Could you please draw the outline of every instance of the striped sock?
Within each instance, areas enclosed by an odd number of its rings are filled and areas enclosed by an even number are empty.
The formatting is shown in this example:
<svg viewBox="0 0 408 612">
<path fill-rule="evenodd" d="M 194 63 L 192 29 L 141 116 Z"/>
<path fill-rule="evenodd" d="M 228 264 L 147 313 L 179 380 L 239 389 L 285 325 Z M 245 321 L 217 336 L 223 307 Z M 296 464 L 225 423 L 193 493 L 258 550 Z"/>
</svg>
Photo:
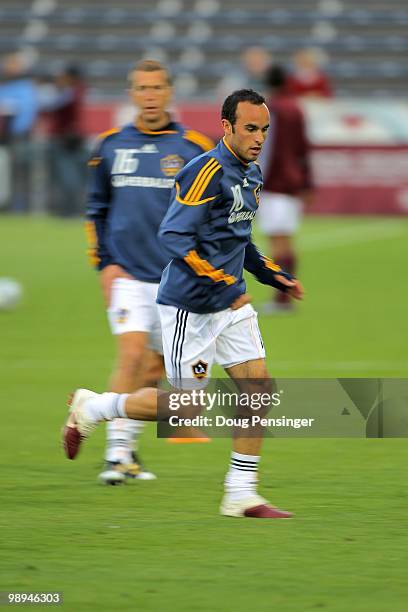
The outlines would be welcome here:
<svg viewBox="0 0 408 612">
<path fill-rule="evenodd" d="M 256 489 L 258 477 L 258 464 L 261 456 L 246 455 L 232 451 L 231 457 L 230 468 L 226 476 L 224 484 L 225 491 L 232 502 L 256 494 Z"/>
<path fill-rule="evenodd" d="M 132 463 L 132 452 L 135 446 L 136 438 L 141 432 L 144 426 L 144 422 L 129 419 L 119 418 L 107 423 L 107 443 L 105 455 L 105 460 L 111 462 Z"/>
</svg>

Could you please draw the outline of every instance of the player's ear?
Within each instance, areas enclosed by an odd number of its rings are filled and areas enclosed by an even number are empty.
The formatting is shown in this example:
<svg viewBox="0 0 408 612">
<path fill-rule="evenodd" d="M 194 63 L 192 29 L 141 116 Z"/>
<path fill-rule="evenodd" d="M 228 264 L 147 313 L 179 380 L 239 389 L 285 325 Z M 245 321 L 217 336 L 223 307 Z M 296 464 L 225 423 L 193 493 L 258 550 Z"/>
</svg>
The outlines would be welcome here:
<svg viewBox="0 0 408 612">
<path fill-rule="evenodd" d="M 232 131 L 232 126 L 230 122 L 226 119 L 222 119 L 221 122 L 224 130 L 224 134 L 227 135 L 231 135 Z"/>
</svg>

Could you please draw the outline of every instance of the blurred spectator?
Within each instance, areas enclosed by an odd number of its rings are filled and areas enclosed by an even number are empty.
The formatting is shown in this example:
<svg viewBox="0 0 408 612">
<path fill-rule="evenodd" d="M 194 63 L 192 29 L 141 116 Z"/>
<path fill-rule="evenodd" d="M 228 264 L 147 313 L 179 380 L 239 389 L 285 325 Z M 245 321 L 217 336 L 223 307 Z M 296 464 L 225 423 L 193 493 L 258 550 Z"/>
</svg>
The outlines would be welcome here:
<svg viewBox="0 0 408 612">
<path fill-rule="evenodd" d="M 1 131 L 0 136 L 3 149 L 1 158 L 5 167 L 1 172 L 11 172 L 11 191 L 8 204 L 10 211 L 18 213 L 29 211 L 30 177 L 31 179 L 30 166 L 32 152 L 30 140 L 32 129 L 36 119 L 38 107 L 34 82 L 27 73 L 27 63 L 23 54 L 19 53 L 13 53 L 3 57 L 0 87 L 0 99 Z"/>
<path fill-rule="evenodd" d="M 265 85 L 264 80 L 265 72 L 272 62 L 272 57 L 270 53 L 262 47 L 253 46 L 244 50 L 240 57 L 240 65 L 237 70 L 232 69 L 231 72 L 222 78 L 217 87 L 217 98 L 223 100 L 234 91 L 243 88 L 250 88 L 263 94 Z"/>
<path fill-rule="evenodd" d="M 85 147 L 85 140 L 82 125 L 82 117 L 86 88 L 79 68 L 75 66 L 69 66 L 56 78 L 54 92 L 48 87 L 42 86 L 42 110 L 46 112 L 46 117 L 48 121 L 49 143 L 49 191 L 51 199 L 50 210 L 60 216 L 67 217 L 82 214 L 84 210 L 84 194 L 86 179 L 86 165 L 87 153 Z"/>
<path fill-rule="evenodd" d="M 260 162 L 262 167 L 264 179 L 264 189 L 262 193 L 257 219 L 261 230 L 268 236 L 271 254 L 275 262 L 292 274 L 296 273 L 296 256 L 293 243 L 293 237 L 299 226 L 302 210 L 302 203 L 310 203 L 312 195 L 312 181 L 309 160 L 310 147 L 308 143 L 303 115 L 295 100 L 286 94 L 286 72 L 279 66 L 271 66 L 266 74 L 266 83 L 269 92 L 268 105 L 271 116 L 271 125 Z M 264 308 L 265 312 L 289 311 L 293 307 L 288 295 L 279 291 Z"/>
<path fill-rule="evenodd" d="M 310 48 L 300 50 L 293 56 L 293 70 L 287 79 L 286 89 L 287 95 L 298 96 L 304 96 L 323 97 L 327 98 L 332 97 L 332 88 L 328 78 L 321 69 L 321 60 L 318 50 Z"/>
</svg>

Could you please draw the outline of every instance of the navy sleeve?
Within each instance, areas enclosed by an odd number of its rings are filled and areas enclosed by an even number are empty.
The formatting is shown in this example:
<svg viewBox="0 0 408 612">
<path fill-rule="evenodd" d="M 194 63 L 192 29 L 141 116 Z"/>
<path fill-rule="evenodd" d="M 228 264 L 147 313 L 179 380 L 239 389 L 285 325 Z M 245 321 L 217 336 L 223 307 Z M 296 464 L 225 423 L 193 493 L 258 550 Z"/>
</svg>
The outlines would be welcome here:
<svg viewBox="0 0 408 612">
<path fill-rule="evenodd" d="M 87 232 L 89 248 L 88 251 L 91 263 L 96 266 L 99 270 L 114 262 L 110 254 L 106 245 L 106 228 L 107 218 L 110 206 L 111 193 L 110 180 L 110 173 L 106 167 L 106 162 L 103 156 L 103 142 L 96 149 L 88 163 L 89 171 L 88 177 L 87 200 L 87 208 L 86 212 L 87 220 Z"/>
<path fill-rule="evenodd" d="M 279 275 L 289 280 L 294 280 L 293 276 L 286 272 L 278 265 L 273 262 L 273 260 L 261 254 L 251 240 L 247 246 L 245 252 L 244 268 L 255 276 L 259 282 L 276 288 L 286 293 L 289 288 L 282 284 L 275 276 Z"/>
<path fill-rule="evenodd" d="M 191 252 L 197 248 L 197 237 L 199 228 L 206 220 L 210 203 L 216 200 L 219 194 L 219 181 L 221 174 L 221 166 L 215 159 L 204 156 L 191 161 L 176 177 L 175 186 L 172 191 L 170 206 L 160 226 L 159 235 L 164 246 L 172 258 L 185 259 Z"/>
</svg>

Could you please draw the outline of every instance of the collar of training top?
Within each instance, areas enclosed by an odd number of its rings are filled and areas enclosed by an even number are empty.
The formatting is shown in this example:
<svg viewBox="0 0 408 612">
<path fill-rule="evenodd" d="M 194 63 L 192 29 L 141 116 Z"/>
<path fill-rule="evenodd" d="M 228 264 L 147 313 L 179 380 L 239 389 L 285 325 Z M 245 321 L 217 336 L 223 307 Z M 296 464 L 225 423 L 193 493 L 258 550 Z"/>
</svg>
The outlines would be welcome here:
<svg viewBox="0 0 408 612">
<path fill-rule="evenodd" d="M 150 130 L 144 127 L 140 127 L 139 120 L 134 126 L 138 131 L 144 134 L 155 136 L 155 135 L 170 134 L 174 134 L 179 132 L 177 123 L 171 120 L 168 124 L 162 127 L 158 130 Z"/>
</svg>

